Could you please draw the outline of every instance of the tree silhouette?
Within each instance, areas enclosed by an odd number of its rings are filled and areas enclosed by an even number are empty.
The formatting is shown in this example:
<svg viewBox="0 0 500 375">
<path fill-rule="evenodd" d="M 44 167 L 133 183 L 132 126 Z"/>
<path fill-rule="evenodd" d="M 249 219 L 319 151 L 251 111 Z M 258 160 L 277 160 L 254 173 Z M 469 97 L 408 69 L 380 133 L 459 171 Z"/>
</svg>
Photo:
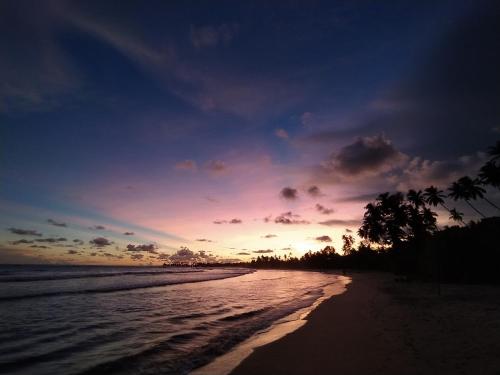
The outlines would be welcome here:
<svg viewBox="0 0 500 375">
<path fill-rule="evenodd" d="M 424 198 L 427 204 L 431 205 L 432 206 L 437 207 L 437 205 L 440 205 L 450 213 L 450 209 L 444 204 L 444 199 L 446 196 L 443 191 L 432 185 L 431 186 L 424 189 Z"/>
<path fill-rule="evenodd" d="M 421 190 L 416 191 L 412 189 L 410 189 L 407 194 L 407 199 L 416 209 L 420 209 L 418 208 L 425 205 L 425 203 L 424 196 Z"/>
<path fill-rule="evenodd" d="M 463 200 L 475 211 L 482 217 L 485 218 L 485 215 L 470 203 L 471 198 L 473 200 L 477 199 L 478 194 L 482 194 L 481 189 L 484 193 L 484 190 L 480 186 L 469 177 L 465 176 L 454 182 L 452 184 L 449 188 L 449 196 L 456 201 L 459 200 Z"/>
<path fill-rule="evenodd" d="M 352 235 L 343 234 L 345 235 L 342 235 L 343 245 L 342 249 L 344 255 L 350 255 L 352 252 L 353 250 L 354 238 Z"/>
<path fill-rule="evenodd" d="M 500 166 L 496 165 L 496 164 L 493 160 L 489 160 L 485 165 L 480 168 L 479 176 L 481 183 L 485 185 L 489 185 L 494 187 L 500 189 Z"/>
<path fill-rule="evenodd" d="M 450 211 L 450 214 L 449 219 L 464 224 L 463 217 L 463 213 L 462 213 L 458 211 L 454 208 L 453 207 Z"/>
</svg>

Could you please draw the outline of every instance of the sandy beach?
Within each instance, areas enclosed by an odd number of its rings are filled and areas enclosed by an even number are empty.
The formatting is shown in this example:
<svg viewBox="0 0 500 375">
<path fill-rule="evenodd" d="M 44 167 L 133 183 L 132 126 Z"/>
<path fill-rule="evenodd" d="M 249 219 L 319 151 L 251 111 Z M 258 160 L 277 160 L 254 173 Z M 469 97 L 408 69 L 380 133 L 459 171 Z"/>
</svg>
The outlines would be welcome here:
<svg viewBox="0 0 500 375">
<path fill-rule="evenodd" d="M 437 293 L 436 286 L 432 284 L 395 282 L 394 276 L 387 274 L 360 274 L 352 274 L 353 281 L 344 294 L 331 298 L 323 303 L 309 315 L 304 326 L 279 340 L 257 349 L 233 371 L 231 375 L 264 374 L 385 374 L 500 374 L 500 288 L 495 286 L 455 285 L 443 285 L 441 297 Z"/>
</svg>

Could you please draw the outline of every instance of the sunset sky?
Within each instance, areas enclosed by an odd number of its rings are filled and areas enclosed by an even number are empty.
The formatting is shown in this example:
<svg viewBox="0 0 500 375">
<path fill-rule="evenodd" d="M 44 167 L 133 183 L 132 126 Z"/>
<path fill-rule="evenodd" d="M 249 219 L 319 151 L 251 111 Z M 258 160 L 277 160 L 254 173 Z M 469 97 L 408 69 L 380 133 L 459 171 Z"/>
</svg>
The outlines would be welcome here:
<svg viewBox="0 0 500 375">
<path fill-rule="evenodd" d="M 500 137 L 500 9 L 498 1 L 425 1 L 421 2 L 315 1 L 12 1 L 0 2 L 0 263 L 157 264 L 169 259 L 248 260 L 261 254 L 298 256 L 331 245 L 341 249 L 341 235 L 358 229 L 364 206 L 380 192 L 424 188 L 432 183 L 445 189 L 451 180 L 476 171 L 485 159 L 484 151 Z M 451 203 L 465 213 L 466 221 L 475 218 L 466 205 Z M 440 214 L 439 224 L 448 224 L 448 213 Z M 478 203 L 486 212 L 492 208 Z"/>
</svg>

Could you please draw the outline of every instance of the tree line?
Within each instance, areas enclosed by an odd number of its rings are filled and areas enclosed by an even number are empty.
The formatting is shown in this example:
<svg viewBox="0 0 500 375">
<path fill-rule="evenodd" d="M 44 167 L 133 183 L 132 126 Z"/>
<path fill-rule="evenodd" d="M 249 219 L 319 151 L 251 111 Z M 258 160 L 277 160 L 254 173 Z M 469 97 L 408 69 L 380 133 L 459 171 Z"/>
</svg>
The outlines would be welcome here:
<svg viewBox="0 0 500 375">
<path fill-rule="evenodd" d="M 342 238 L 343 242 L 342 254 L 337 253 L 334 247 L 328 246 L 317 252 L 309 252 L 299 258 L 291 256 L 259 256 L 249 264 L 256 268 L 292 268 L 296 269 L 313 268 L 348 268 L 388 270 L 424 278 L 438 278 L 449 281 L 480 282 L 484 281 L 495 282 L 500 281 L 500 247 L 498 235 L 500 228 L 500 207 L 487 196 L 487 189 L 494 191 L 500 190 L 500 141 L 488 149 L 489 158 L 474 177 L 464 176 L 453 182 L 444 190 L 432 185 L 422 190 L 411 189 L 405 193 L 399 192 L 379 194 L 374 201 L 367 204 L 358 234 L 362 241 L 356 248 L 354 244 L 354 236 L 345 233 Z M 453 202 L 463 201 L 481 220 L 464 222 L 464 213 L 453 207 L 446 200 Z M 456 224 L 439 229 L 437 225 L 437 214 L 433 209 L 439 206 L 448 213 L 449 219 Z M 485 201 L 496 212 L 496 216 L 488 217 L 474 204 L 479 200 Z"/>
</svg>

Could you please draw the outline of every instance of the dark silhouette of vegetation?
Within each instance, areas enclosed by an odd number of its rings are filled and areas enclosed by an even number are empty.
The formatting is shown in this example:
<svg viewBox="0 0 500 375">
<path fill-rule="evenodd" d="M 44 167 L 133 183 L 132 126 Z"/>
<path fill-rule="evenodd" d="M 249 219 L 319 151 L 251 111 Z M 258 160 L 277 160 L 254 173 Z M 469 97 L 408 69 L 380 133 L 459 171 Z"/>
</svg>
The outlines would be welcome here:
<svg viewBox="0 0 500 375">
<path fill-rule="evenodd" d="M 452 183 L 448 189 L 449 195 L 434 185 L 421 190 L 410 189 L 406 194 L 399 192 L 381 194 L 365 206 L 365 212 L 358 233 L 361 241 L 356 248 L 354 236 L 346 234 L 342 236 L 342 254 L 337 253 L 333 245 L 316 252 L 308 252 L 299 258 L 290 255 L 278 256 L 270 256 L 262 255 L 251 261 L 250 266 L 256 268 L 319 269 L 363 269 L 391 271 L 411 277 L 442 281 L 463 282 L 483 282 L 500 283 L 500 246 L 499 241 L 500 217 L 487 217 L 473 205 L 472 201 L 481 199 L 498 209 L 498 206 L 486 197 L 487 188 L 499 189 L 500 149 L 500 142 L 489 149 L 490 160 L 480 169 L 479 176 L 474 178 L 465 176 Z M 446 205 L 445 198 L 451 198 L 454 202 L 463 201 L 483 218 L 477 221 L 464 222 L 464 214 Z M 436 218 L 438 214 L 431 209 L 439 206 L 449 213 L 449 220 L 459 224 L 438 228 Z M 248 266 L 248 262 L 230 265 Z"/>
</svg>

